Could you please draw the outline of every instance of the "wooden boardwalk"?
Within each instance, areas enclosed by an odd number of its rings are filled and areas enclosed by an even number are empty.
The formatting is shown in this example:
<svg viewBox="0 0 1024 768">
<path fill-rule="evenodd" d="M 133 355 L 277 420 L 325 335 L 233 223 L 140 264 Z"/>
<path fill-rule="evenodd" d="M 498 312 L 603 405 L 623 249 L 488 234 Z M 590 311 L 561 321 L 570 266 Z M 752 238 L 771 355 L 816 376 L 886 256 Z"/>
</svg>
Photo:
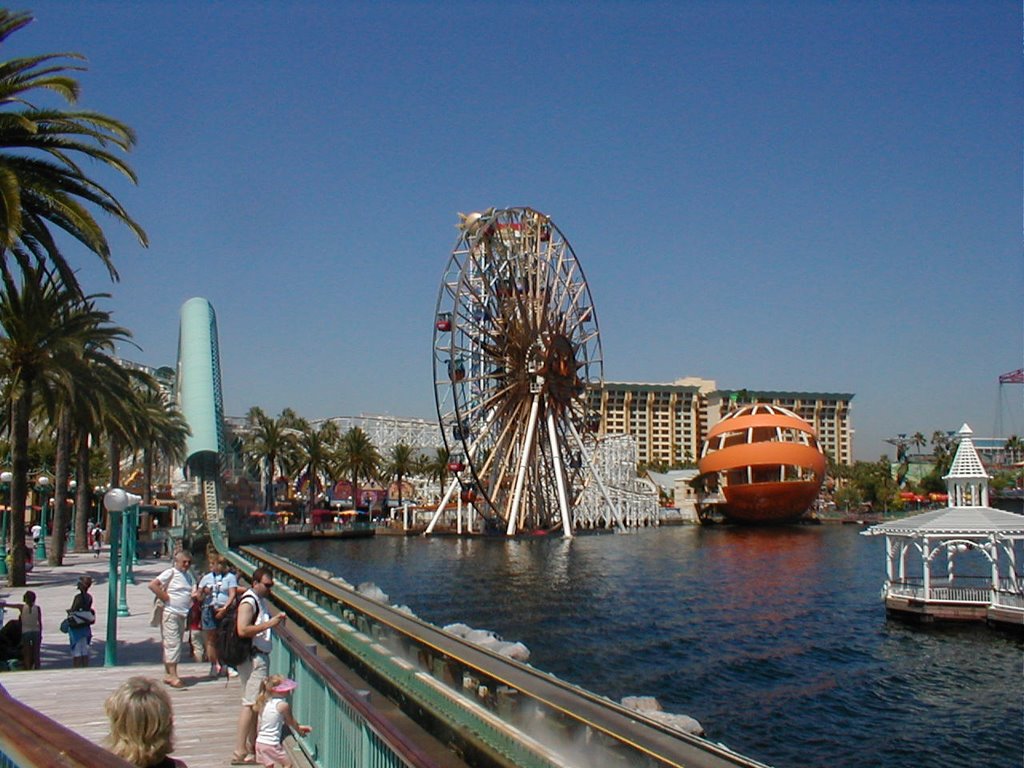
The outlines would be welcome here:
<svg viewBox="0 0 1024 768">
<path fill-rule="evenodd" d="M 148 625 L 153 598 L 146 585 L 171 563 L 167 560 L 144 560 L 135 568 L 136 584 L 127 586 L 127 601 L 131 616 L 119 618 L 117 627 L 118 667 L 104 667 L 106 622 L 108 604 L 107 550 L 97 559 L 91 554 L 69 554 L 63 567 L 37 566 L 24 588 L 9 588 L 5 578 L 0 586 L 0 600 L 19 603 L 26 588 L 35 591 L 43 615 L 42 670 L 2 672 L 0 683 L 12 696 L 102 746 L 109 732 L 103 705 L 106 697 L 126 679 L 137 674 L 162 680 L 163 672 L 159 630 Z M 241 688 L 237 678 L 230 681 L 207 679 L 208 664 L 185 660 L 178 669 L 187 687 L 177 690 L 168 688 L 175 711 L 175 756 L 184 760 L 190 768 L 220 768 L 230 763 L 240 705 Z M 72 669 L 67 639 L 57 628 L 77 591 L 75 585 L 80 575 L 90 574 L 94 581 L 91 591 L 97 615 L 89 669 Z M 8 608 L 4 621 L 17 616 Z"/>
</svg>

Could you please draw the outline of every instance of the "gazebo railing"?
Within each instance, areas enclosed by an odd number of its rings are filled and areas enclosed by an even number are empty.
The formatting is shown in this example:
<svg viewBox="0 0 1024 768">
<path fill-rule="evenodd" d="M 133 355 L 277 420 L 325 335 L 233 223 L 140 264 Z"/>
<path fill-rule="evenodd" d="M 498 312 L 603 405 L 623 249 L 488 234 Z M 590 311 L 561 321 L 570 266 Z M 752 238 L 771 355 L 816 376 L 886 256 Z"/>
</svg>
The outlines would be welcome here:
<svg viewBox="0 0 1024 768">
<path fill-rule="evenodd" d="M 995 606 L 1020 610 L 1024 610 L 1024 595 L 1020 592 L 995 591 L 992 596 L 991 604 Z"/>
<path fill-rule="evenodd" d="M 996 605 L 1015 608 L 1024 608 L 1024 596 L 1016 585 L 1009 580 L 1001 580 L 1000 590 L 994 589 L 990 586 L 974 585 L 959 586 L 947 584 L 932 585 L 926 592 L 922 584 L 916 580 L 912 582 L 892 582 L 887 585 L 886 596 L 928 601 L 963 603 L 981 605 Z"/>
<path fill-rule="evenodd" d="M 987 605 L 991 602 L 992 594 L 991 588 L 938 586 L 929 588 L 928 599 L 936 601 L 981 604 Z"/>
</svg>

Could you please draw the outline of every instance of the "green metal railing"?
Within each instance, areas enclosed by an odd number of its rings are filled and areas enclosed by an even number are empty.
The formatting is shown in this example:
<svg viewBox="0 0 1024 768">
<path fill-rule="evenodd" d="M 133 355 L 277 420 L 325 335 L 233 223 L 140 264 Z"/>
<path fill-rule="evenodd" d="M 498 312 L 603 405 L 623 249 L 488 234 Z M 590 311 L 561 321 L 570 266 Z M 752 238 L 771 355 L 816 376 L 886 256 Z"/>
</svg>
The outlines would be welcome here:
<svg viewBox="0 0 1024 768">
<path fill-rule="evenodd" d="M 292 697 L 293 712 L 298 722 L 313 727 L 307 736 L 292 734 L 314 765 L 334 768 L 441 768 L 441 764 L 426 754 L 389 720 L 381 717 L 368 701 L 368 693 L 355 688 L 335 672 L 314 653 L 305 647 L 285 628 L 278 628 L 274 634 L 274 646 L 271 655 L 271 673 L 282 674 L 295 680 L 299 685 Z"/>
</svg>

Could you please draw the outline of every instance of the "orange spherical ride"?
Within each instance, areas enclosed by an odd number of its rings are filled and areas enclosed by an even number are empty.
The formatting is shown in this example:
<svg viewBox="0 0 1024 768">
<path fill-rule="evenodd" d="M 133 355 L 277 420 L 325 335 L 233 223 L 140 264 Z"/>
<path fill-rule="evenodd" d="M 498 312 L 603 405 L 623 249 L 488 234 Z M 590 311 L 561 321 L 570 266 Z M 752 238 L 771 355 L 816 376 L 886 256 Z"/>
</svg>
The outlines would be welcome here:
<svg viewBox="0 0 1024 768">
<path fill-rule="evenodd" d="M 702 447 L 698 468 L 706 489 L 720 488 L 725 501 L 720 507 L 723 516 L 732 522 L 765 524 L 796 521 L 805 513 L 818 494 L 825 471 L 825 458 L 819 447 L 812 427 L 793 412 L 781 407 L 763 404 L 755 404 L 740 408 L 729 414 L 710 430 Z"/>
</svg>

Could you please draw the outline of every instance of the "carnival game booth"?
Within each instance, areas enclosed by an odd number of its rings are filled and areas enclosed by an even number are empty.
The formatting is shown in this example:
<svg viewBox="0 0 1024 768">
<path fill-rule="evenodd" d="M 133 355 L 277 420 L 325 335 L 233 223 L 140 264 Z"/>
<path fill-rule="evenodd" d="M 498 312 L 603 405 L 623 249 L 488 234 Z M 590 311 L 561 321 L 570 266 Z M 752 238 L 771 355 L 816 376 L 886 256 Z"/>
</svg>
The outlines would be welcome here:
<svg viewBox="0 0 1024 768">
<path fill-rule="evenodd" d="M 886 579 L 883 592 L 887 615 L 924 622 L 947 621 L 985 621 L 991 624 L 1024 629 L 1024 516 L 988 507 L 988 478 L 972 442 L 970 428 L 965 424 L 959 432 L 960 443 L 949 474 L 945 476 L 949 490 L 948 507 L 874 526 L 865 531 L 865 535 L 884 535 L 886 539 Z"/>
</svg>

